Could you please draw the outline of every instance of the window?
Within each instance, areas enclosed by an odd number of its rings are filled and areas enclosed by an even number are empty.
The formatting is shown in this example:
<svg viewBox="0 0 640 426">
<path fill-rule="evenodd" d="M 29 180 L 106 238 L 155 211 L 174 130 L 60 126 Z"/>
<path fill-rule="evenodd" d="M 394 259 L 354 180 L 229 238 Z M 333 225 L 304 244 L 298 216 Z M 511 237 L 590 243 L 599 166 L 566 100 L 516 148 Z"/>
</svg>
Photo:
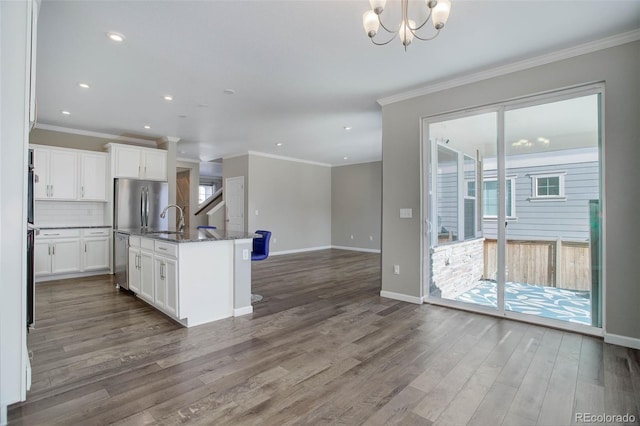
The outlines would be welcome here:
<svg viewBox="0 0 640 426">
<path fill-rule="evenodd" d="M 199 204 L 201 204 L 215 192 L 215 186 L 212 184 L 202 184 L 200 185 L 199 186 Z"/>
<path fill-rule="evenodd" d="M 484 218 L 497 218 L 498 214 L 498 182 L 496 178 L 486 178 L 483 182 L 483 214 Z M 515 177 L 508 177 L 506 180 L 506 214 L 507 218 L 515 218 Z"/>
<path fill-rule="evenodd" d="M 532 194 L 531 199 L 560 200 L 565 200 L 564 193 L 564 177 L 567 172 L 555 172 L 557 173 L 552 173 L 529 175 L 532 180 Z"/>
<path fill-rule="evenodd" d="M 475 180 L 468 180 L 466 183 L 466 198 L 475 198 L 476 190 L 476 185 Z"/>
</svg>

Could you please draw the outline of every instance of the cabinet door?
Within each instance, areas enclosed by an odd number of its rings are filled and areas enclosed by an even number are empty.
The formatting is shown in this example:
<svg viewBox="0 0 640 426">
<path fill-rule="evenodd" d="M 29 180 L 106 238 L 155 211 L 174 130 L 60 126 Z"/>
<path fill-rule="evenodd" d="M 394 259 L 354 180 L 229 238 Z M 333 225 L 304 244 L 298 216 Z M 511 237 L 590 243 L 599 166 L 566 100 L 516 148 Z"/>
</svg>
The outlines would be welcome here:
<svg viewBox="0 0 640 426">
<path fill-rule="evenodd" d="M 46 275 L 51 273 L 51 250 L 50 246 L 49 241 L 37 241 L 36 239 L 34 246 L 34 275 L 37 276 Z"/>
<path fill-rule="evenodd" d="M 93 238 L 84 240 L 84 257 L 83 270 L 85 271 L 101 269 L 107 269 L 109 266 L 109 240 L 108 236 L 103 238 Z"/>
<path fill-rule="evenodd" d="M 114 178 L 122 177 L 127 178 L 137 178 L 141 177 L 141 149 L 118 146 L 114 148 L 113 153 L 115 157 L 115 171 Z"/>
<path fill-rule="evenodd" d="M 179 319 L 178 300 L 178 267 L 177 260 L 173 259 L 164 259 L 165 264 L 164 271 L 166 286 L 166 300 L 165 311 Z"/>
<path fill-rule="evenodd" d="M 34 184 L 34 199 L 47 199 L 49 195 L 49 173 L 50 151 L 36 148 L 34 148 L 34 172 L 37 177 L 36 181 Z"/>
<path fill-rule="evenodd" d="M 154 282 L 155 286 L 154 301 L 154 305 L 158 308 L 164 310 L 166 306 L 167 291 L 166 270 L 166 262 L 164 258 L 160 256 L 155 256 L 154 261 Z"/>
<path fill-rule="evenodd" d="M 143 175 L 145 179 L 165 181 L 167 180 L 167 172 L 166 163 L 167 159 L 166 155 L 166 151 L 161 150 L 143 151 L 144 159 L 144 164 Z"/>
<path fill-rule="evenodd" d="M 49 199 L 64 200 L 73 200 L 77 199 L 78 176 L 78 156 L 76 152 L 51 150 L 50 153 L 50 178 Z"/>
<path fill-rule="evenodd" d="M 153 253 L 141 250 L 139 263 L 141 268 L 140 283 L 140 291 L 139 295 L 146 300 L 153 304 L 154 302 L 154 274 Z"/>
<path fill-rule="evenodd" d="M 129 260 L 128 281 L 129 289 L 137 294 L 141 293 L 140 292 L 140 282 L 141 278 L 140 269 L 140 258 L 139 260 L 140 253 L 140 249 L 135 249 L 129 248 Z"/>
<path fill-rule="evenodd" d="M 96 201 L 106 201 L 106 174 L 107 158 L 105 155 L 93 154 L 82 154 L 80 158 L 81 167 L 80 186 L 80 199 Z"/>
<path fill-rule="evenodd" d="M 76 238 L 70 238 L 68 239 L 52 240 L 52 268 L 51 266 L 52 273 L 64 273 L 79 272 L 81 269 L 80 254 L 80 240 Z"/>
</svg>

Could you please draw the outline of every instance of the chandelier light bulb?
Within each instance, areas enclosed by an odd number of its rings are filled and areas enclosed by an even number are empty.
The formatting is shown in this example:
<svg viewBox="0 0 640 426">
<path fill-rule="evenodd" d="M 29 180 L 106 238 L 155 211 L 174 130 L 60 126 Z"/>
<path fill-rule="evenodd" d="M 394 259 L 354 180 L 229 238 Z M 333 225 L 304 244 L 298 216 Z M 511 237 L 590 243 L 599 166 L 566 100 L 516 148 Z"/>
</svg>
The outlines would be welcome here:
<svg viewBox="0 0 640 426">
<path fill-rule="evenodd" d="M 369 0 L 371 8 L 374 13 L 378 15 L 381 14 L 384 9 L 386 2 L 386 0 Z"/>
<path fill-rule="evenodd" d="M 439 30 L 444 27 L 448 19 L 450 13 L 451 5 L 451 0 L 438 0 L 437 4 L 433 7 L 432 14 L 432 22 L 435 29 Z"/>
<path fill-rule="evenodd" d="M 398 34 L 402 43 L 405 47 L 409 45 L 412 41 L 414 37 L 414 33 L 411 30 L 417 26 L 413 20 L 408 20 L 408 21 L 402 22 L 400 26 Z M 407 27 L 407 22 L 409 23 Z"/>
<path fill-rule="evenodd" d="M 378 30 L 379 26 L 379 22 L 378 15 L 374 11 L 370 10 L 363 14 L 363 24 L 365 31 L 370 38 L 375 36 Z"/>
</svg>

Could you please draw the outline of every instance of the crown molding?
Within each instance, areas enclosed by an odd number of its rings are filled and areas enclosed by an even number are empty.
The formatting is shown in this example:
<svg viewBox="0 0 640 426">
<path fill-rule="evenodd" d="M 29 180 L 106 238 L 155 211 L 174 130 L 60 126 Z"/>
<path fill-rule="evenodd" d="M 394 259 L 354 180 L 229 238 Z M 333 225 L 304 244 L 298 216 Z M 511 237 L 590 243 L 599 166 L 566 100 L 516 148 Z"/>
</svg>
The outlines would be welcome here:
<svg viewBox="0 0 640 426">
<path fill-rule="evenodd" d="M 79 135 L 100 138 L 112 141 L 129 142 L 144 145 L 155 148 L 157 145 L 155 141 L 151 140 L 129 137 L 97 132 L 63 127 L 45 124 L 41 123 L 37 123 L 35 127 L 38 129 L 46 130 Z"/>
<path fill-rule="evenodd" d="M 330 164 L 300 159 L 296 158 L 277 155 L 271 154 L 255 151 L 248 151 L 248 154 L 263 157 L 282 160 L 288 161 L 308 164 L 320 166 L 325 167 L 332 167 L 332 165 Z"/>
<path fill-rule="evenodd" d="M 383 106 L 425 95 L 477 82 L 496 77 L 571 58 L 628 43 L 640 40 L 640 29 L 627 32 L 546 54 L 477 72 L 472 73 L 455 78 L 428 85 L 417 89 L 382 98 L 377 101 L 379 105 Z"/>
</svg>

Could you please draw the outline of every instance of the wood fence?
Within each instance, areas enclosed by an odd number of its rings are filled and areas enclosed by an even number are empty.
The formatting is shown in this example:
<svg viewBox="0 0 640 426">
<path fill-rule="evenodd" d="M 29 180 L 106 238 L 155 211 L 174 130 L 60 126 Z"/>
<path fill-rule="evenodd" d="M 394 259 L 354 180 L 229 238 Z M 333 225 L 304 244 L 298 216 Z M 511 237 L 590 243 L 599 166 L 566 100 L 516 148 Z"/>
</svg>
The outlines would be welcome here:
<svg viewBox="0 0 640 426">
<path fill-rule="evenodd" d="M 534 241 L 508 240 L 507 245 L 507 281 L 524 283 L 576 290 L 591 291 L 591 274 L 589 242 L 571 242 L 559 240 L 553 241 Z M 495 279 L 497 268 L 497 241 L 486 239 L 484 243 L 484 274 L 485 278 Z"/>
</svg>

